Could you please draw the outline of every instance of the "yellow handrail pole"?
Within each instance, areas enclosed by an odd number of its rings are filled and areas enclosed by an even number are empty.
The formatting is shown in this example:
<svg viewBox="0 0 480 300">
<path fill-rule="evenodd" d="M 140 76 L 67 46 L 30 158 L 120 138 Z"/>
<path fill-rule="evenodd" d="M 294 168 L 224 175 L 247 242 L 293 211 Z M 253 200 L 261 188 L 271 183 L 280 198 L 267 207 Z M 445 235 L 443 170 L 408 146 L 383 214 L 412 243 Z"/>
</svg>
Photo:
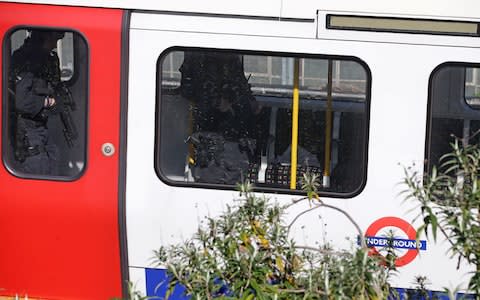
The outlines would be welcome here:
<svg viewBox="0 0 480 300">
<path fill-rule="evenodd" d="M 324 166 L 325 164 L 323 175 L 323 187 L 330 187 L 330 177 L 331 169 L 330 171 L 331 157 L 332 121 L 332 83 L 333 63 L 330 58 L 328 61 L 328 68 L 327 91 L 327 107 L 325 113 L 326 124 L 325 131 L 325 153 Z"/>
<path fill-rule="evenodd" d="M 190 137 L 193 133 L 193 124 L 194 122 L 193 117 L 193 113 L 192 109 L 194 104 L 192 103 L 194 102 L 190 100 L 189 103 L 189 119 L 188 132 Z M 193 156 L 194 158 L 194 148 L 192 143 L 189 143 L 188 146 L 188 159 L 187 163 L 193 165 L 195 162 Z"/>
<path fill-rule="evenodd" d="M 291 146 L 291 168 L 290 185 L 290 189 L 296 189 L 297 167 L 297 160 L 298 130 L 298 126 L 299 104 L 299 59 L 295 57 L 294 62 L 293 92 L 292 115 L 292 123 Z"/>
</svg>

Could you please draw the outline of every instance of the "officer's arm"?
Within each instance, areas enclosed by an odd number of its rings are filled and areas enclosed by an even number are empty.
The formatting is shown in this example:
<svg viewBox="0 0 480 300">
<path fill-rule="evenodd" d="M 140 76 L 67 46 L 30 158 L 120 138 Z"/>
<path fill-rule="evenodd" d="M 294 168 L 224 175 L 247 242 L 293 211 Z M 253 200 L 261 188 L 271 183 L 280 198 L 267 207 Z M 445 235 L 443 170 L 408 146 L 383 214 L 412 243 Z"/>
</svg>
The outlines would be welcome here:
<svg viewBox="0 0 480 300">
<path fill-rule="evenodd" d="M 38 114 L 44 107 L 46 95 L 40 95 L 35 92 L 33 73 L 23 73 L 17 79 L 15 90 L 16 97 L 15 106 L 17 112 L 27 114 L 34 116 Z"/>
</svg>

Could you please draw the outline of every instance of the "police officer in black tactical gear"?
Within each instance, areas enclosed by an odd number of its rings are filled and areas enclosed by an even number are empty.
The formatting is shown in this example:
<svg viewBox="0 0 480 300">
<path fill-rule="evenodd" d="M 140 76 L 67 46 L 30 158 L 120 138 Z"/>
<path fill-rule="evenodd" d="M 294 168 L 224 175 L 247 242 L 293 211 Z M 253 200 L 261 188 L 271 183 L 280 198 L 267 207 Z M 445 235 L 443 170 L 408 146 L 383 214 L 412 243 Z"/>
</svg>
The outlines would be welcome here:
<svg viewBox="0 0 480 300">
<path fill-rule="evenodd" d="M 14 111 L 13 138 L 14 156 L 19 165 L 20 170 L 26 173 L 36 175 L 57 175 L 58 161 L 58 149 L 49 138 L 47 124 L 50 113 L 54 110 L 57 104 L 52 88 L 61 82 L 60 74 L 59 61 L 56 51 L 57 41 L 65 36 L 63 32 L 36 30 L 32 30 L 30 37 L 26 38 L 23 45 L 13 53 L 11 64 L 11 78 L 14 94 L 12 107 Z"/>
<path fill-rule="evenodd" d="M 256 162 L 260 156 L 259 150 L 262 131 L 265 126 L 260 125 L 259 116 L 261 108 L 253 95 L 245 74 L 241 55 L 219 52 L 185 52 L 184 61 L 180 69 L 182 75 L 180 91 L 183 96 L 191 102 L 193 121 L 192 134 L 187 141 L 193 145 L 193 152 L 194 164 L 192 168 L 195 181 L 212 183 L 233 184 L 240 182 L 246 179 L 250 163 Z"/>
</svg>

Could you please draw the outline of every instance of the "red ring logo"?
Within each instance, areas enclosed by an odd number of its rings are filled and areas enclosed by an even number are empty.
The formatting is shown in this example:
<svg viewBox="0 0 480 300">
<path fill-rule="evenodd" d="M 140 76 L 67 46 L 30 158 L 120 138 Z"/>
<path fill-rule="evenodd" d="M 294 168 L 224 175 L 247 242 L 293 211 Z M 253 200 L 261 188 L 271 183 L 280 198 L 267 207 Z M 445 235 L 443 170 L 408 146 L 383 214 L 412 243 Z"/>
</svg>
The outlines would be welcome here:
<svg viewBox="0 0 480 300">
<path fill-rule="evenodd" d="M 395 227 L 399 229 L 404 232 L 407 236 L 409 240 L 416 240 L 416 231 L 409 223 L 402 219 L 395 217 L 384 217 L 377 220 L 371 224 L 368 228 L 365 233 L 366 238 L 375 238 L 378 232 L 382 229 L 386 227 Z M 404 255 L 397 258 L 395 262 L 395 266 L 400 267 L 405 265 L 411 262 L 415 259 L 418 254 L 419 250 L 417 249 L 409 249 Z M 370 255 L 381 255 L 375 247 L 371 245 Z"/>
</svg>

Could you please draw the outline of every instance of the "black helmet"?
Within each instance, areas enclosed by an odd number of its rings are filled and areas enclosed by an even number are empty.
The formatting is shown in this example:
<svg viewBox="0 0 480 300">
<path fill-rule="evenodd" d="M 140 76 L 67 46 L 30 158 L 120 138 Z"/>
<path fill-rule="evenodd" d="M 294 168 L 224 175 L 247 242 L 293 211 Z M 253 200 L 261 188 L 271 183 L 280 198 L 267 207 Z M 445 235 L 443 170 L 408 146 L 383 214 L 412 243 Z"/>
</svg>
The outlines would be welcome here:
<svg viewBox="0 0 480 300">
<path fill-rule="evenodd" d="M 53 37 L 57 40 L 61 39 L 64 37 L 65 33 L 64 31 L 44 30 L 36 29 L 35 30 L 31 30 L 30 35 L 32 41 L 42 41 L 48 38 Z"/>
</svg>

